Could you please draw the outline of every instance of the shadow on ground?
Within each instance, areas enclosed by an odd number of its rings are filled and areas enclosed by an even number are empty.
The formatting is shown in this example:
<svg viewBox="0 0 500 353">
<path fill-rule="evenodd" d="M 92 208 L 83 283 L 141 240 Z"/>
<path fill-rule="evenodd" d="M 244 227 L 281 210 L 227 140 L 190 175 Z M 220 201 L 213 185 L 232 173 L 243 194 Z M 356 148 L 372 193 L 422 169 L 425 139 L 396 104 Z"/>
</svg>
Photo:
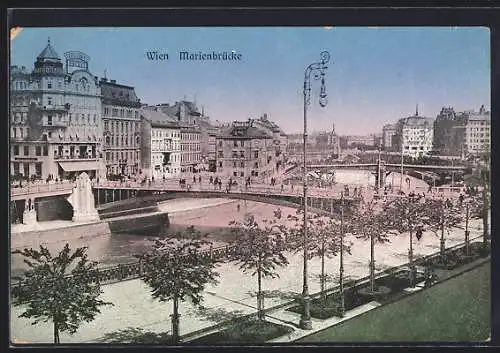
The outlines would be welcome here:
<svg viewBox="0 0 500 353">
<path fill-rule="evenodd" d="M 171 336 L 166 332 L 159 333 L 148 331 L 146 331 L 141 328 L 128 327 L 128 328 L 108 333 L 103 336 L 99 341 L 103 343 L 122 343 L 145 344 L 171 344 Z"/>
</svg>

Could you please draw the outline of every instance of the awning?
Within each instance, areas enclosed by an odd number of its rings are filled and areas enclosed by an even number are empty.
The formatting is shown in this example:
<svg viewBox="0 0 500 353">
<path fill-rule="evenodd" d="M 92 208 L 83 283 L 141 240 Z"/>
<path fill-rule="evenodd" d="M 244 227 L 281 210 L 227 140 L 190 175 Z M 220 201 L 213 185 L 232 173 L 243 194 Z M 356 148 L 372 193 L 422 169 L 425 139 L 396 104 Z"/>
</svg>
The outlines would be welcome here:
<svg viewBox="0 0 500 353">
<path fill-rule="evenodd" d="M 101 170 L 100 163 L 96 161 L 69 161 L 67 162 L 58 162 L 61 167 L 62 167 L 64 171 L 69 172 L 79 171 L 96 170 Z"/>
</svg>

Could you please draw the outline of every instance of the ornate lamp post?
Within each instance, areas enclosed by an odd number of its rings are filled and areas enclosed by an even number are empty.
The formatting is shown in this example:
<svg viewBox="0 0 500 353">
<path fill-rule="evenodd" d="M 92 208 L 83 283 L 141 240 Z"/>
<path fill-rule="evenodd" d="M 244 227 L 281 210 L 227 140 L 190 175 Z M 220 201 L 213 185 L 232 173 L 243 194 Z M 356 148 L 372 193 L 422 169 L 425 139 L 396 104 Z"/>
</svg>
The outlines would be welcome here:
<svg viewBox="0 0 500 353">
<path fill-rule="evenodd" d="M 316 62 L 309 65 L 305 70 L 303 94 L 304 96 L 304 108 L 303 112 L 304 122 L 303 147 L 303 196 L 304 208 L 303 231 L 304 240 L 303 269 L 303 311 L 299 325 L 303 329 L 312 329 L 312 325 L 310 313 L 310 300 L 308 288 L 307 255 L 308 255 L 307 218 L 307 161 L 306 157 L 307 147 L 307 109 L 310 104 L 311 82 L 311 73 L 316 80 L 321 79 L 321 88 L 319 100 L 319 104 L 324 108 L 327 103 L 327 98 L 325 82 L 324 78 L 330 57 L 329 52 L 323 51 L 320 55 L 320 62 Z"/>
</svg>

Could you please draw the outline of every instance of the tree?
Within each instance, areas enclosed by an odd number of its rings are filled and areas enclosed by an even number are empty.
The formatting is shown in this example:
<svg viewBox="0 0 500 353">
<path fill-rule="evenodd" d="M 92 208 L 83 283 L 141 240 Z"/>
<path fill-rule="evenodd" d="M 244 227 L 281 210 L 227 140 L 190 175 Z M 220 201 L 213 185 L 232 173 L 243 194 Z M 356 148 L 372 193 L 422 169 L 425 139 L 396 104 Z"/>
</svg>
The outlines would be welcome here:
<svg viewBox="0 0 500 353">
<path fill-rule="evenodd" d="M 144 265 L 144 275 L 141 279 L 151 287 L 152 297 L 162 302 L 173 301 L 173 312 L 171 316 L 172 332 L 172 343 L 177 344 L 180 338 L 179 331 L 179 302 L 189 300 L 195 305 L 199 305 L 203 299 L 202 294 L 206 284 L 211 283 L 216 283 L 220 273 L 215 271 L 215 266 L 220 261 L 203 252 L 211 247 L 211 242 L 205 240 L 203 235 L 191 225 L 186 230 L 175 233 L 172 238 L 162 238 L 154 240 L 153 249 L 141 255 L 140 258 Z"/>
<path fill-rule="evenodd" d="M 24 261 L 29 267 L 25 274 L 24 284 L 18 288 L 13 288 L 13 304 L 17 306 L 28 306 L 20 316 L 29 319 L 35 319 L 31 324 L 36 324 L 41 321 L 46 322 L 53 321 L 54 344 L 60 344 L 60 332 L 75 333 L 82 322 L 91 322 L 100 311 L 100 306 L 114 304 L 98 299 L 102 292 L 99 281 L 96 281 L 94 276 L 97 270 L 97 262 L 89 261 L 86 251 L 87 247 L 78 248 L 72 253 L 67 243 L 57 256 L 53 257 L 48 249 L 40 244 L 40 250 L 29 249 L 15 250 L 12 254 L 20 254 L 25 257 Z"/>
<path fill-rule="evenodd" d="M 259 321 L 264 319 L 264 306 L 262 292 L 262 278 L 278 278 L 277 267 L 282 267 L 287 265 L 288 261 L 284 255 L 285 247 L 285 226 L 279 225 L 277 221 L 281 219 L 281 211 L 279 210 L 274 212 L 274 219 L 268 220 L 263 220 L 260 225 L 252 214 L 248 214 L 242 222 L 231 221 L 230 224 L 232 226 L 231 231 L 235 237 L 234 244 L 236 249 L 231 260 L 239 265 L 239 269 L 246 273 L 250 272 L 252 276 L 257 275 L 258 288 L 257 295 L 257 313 Z"/>
<path fill-rule="evenodd" d="M 388 232 L 395 232 L 400 234 L 409 233 L 409 242 L 410 246 L 408 254 L 410 271 L 409 274 L 410 286 L 414 287 L 416 271 L 413 258 L 413 236 L 416 231 L 423 232 L 427 227 L 434 228 L 441 223 L 439 206 L 441 205 L 438 201 L 430 199 L 417 195 L 417 196 L 398 197 L 384 206 L 385 226 Z"/>
<path fill-rule="evenodd" d="M 325 266 L 326 258 L 332 258 L 336 256 L 340 250 L 341 246 L 341 223 L 333 215 L 325 216 L 310 213 L 308 219 L 308 261 L 318 256 L 321 260 L 321 272 L 320 276 L 321 296 L 323 302 L 326 302 L 326 284 L 327 276 Z M 295 224 L 287 230 L 288 237 L 288 246 L 295 252 L 302 252 L 304 247 L 303 228 L 303 208 L 298 208 L 296 215 L 289 215 L 287 219 Z M 343 244 L 343 249 L 350 254 L 350 245 Z"/>
<path fill-rule="evenodd" d="M 377 290 L 375 282 L 375 242 L 384 243 L 389 242 L 388 234 L 386 226 L 386 218 L 383 212 L 383 208 L 378 200 L 374 199 L 370 201 L 361 201 L 355 209 L 349 222 L 350 226 L 345 229 L 356 235 L 357 238 L 370 239 L 370 261 L 369 265 L 370 287 L 370 292 L 374 294 Z"/>
<path fill-rule="evenodd" d="M 446 263 L 445 255 L 446 251 L 445 240 L 445 231 L 449 233 L 451 229 L 458 226 L 463 220 L 462 211 L 459 205 L 448 199 L 431 199 L 427 201 L 428 207 L 434 212 L 428 212 L 429 222 L 429 228 L 436 233 L 439 231 L 441 235 L 440 240 L 440 260 L 441 264 Z"/>
</svg>

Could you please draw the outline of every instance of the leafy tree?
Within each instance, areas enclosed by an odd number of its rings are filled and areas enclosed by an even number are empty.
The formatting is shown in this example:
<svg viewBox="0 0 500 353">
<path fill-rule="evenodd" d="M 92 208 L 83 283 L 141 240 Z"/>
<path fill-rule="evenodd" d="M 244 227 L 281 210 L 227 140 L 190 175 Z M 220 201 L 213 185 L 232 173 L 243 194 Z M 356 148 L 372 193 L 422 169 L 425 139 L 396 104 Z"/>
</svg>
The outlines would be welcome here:
<svg viewBox="0 0 500 353">
<path fill-rule="evenodd" d="M 100 306 L 114 304 L 98 299 L 102 292 L 100 284 L 94 277 L 97 267 L 97 262 L 89 261 L 86 251 L 87 247 L 78 248 L 72 253 L 67 243 L 57 256 L 53 256 L 47 248 L 40 244 L 40 250 L 26 249 L 13 251 L 14 254 L 20 254 L 25 257 L 24 262 L 30 267 L 25 273 L 24 285 L 12 289 L 13 305 L 27 307 L 20 317 L 34 319 L 33 325 L 41 321 L 46 322 L 53 321 L 54 344 L 60 344 L 60 332 L 75 333 L 82 322 L 91 322 L 100 311 Z"/>
<path fill-rule="evenodd" d="M 203 235 L 192 226 L 185 230 L 175 233 L 172 238 L 162 238 L 154 240 L 152 250 L 141 255 L 140 258 L 144 265 L 144 275 L 141 279 L 151 287 L 152 297 L 162 302 L 173 301 L 173 312 L 171 316 L 172 330 L 172 343 L 177 344 L 180 338 L 179 331 L 179 302 L 189 300 L 195 305 L 199 305 L 203 299 L 202 293 L 207 283 L 216 283 L 220 273 L 215 271 L 215 266 L 219 261 L 203 252 L 211 247 L 211 242 L 205 240 Z"/>
<path fill-rule="evenodd" d="M 449 233 L 451 229 L 458 226 L 463 221 L 462 210 L 459 204 L 455 203 L 448 199 L 431 199 L 426 202 L 428 206 L 433 212 L 428 212 L 429 220 L 429 228 L 436 233 L 440 231 L 441 236 L 440 241 L 440 259 L 441 263 L 445 263 L 445 255 L 446 251 L 445 242 L 445 231 Z"/>
<path fill-rule="evenodd" d="M 230 221 L 231 231 L 235 237 L 234 244 L 236 249 L 231 260 L 237 264 L 244 273 L 250 272 L 252 276 L 257 275 L 258 286 L 257 297 L 258 320 L 264 320 L 264 308 L 262 288 L 262 278 L 278 278 L 277 267 L 282 267 L 287 265 L 288 261 L 284 255 L 285 247 L 285 243 L 284 239 L 286 230 L 284 226 L 277 223 L 281 218 L 281 211 L 274 211 L 274 218 L 270 220 L 263 220 L 261 225 L 252 214 L 248 214 L 242 222 Z"/>
<path fill-rule="evenodd" d="M 323 216 L 316 214 L 310 213 L 308 219 L 308 260 L 318 257 L 321 259 L 321 272 L 320 276 L 321 296 L 324 302 L 326 302 L 326 285 L 327 275 L 325 267 L 326 258 L 332 258 L 336 256 L 340 250 L 341 246 L 341 223 L 333 215 L 329 216 Z M 302 252 L 304 247 L 303 226 L 303 209 L 299 208 L 295 215 L 289 215 L 287 219 L 295 224 L 287 230 L 288 237 L 288 245 L 291 250 L 297 253 Z M 350 254 L 350 248 L 352 244 L 347 244 L 343 243 L 343 249 Z"/>
<path fill-rule="evenodd" d="M 386 203 L 384 207 L 385 225 L 386 229 L 390 232 L 394 231 L 400 234 L 409 233 L 409 242 L 410 246 L 408 254 L 410 271 L 409 272 L 410 286 L 415 287 L 415 280 L 416 270 L 413 257 L 413 236 L 417 231 L 422 232 L 427 228 L 434 228 L 441 223 L 440 210 L 440 204 L 437 200 L 429 199 L 416 195 L 418 196 L 399 197 L 390 202 Z"/>
<path fill-rule="evenodd" d="M 352 233 L 355 234 L 357 238 L 370 239 L 370 261 L 369 266 L 370 286 L 370 290 L 372 293 L 378 291 L 375 282 L 375 243 L 385 243 L 389 241 L 386 223 L 386 218 L 380 201 L 374 199 L 369 201 L 361 201 L 355 209 L 349 222 L 350 226 L 346 228 Z"/>
</svg>

